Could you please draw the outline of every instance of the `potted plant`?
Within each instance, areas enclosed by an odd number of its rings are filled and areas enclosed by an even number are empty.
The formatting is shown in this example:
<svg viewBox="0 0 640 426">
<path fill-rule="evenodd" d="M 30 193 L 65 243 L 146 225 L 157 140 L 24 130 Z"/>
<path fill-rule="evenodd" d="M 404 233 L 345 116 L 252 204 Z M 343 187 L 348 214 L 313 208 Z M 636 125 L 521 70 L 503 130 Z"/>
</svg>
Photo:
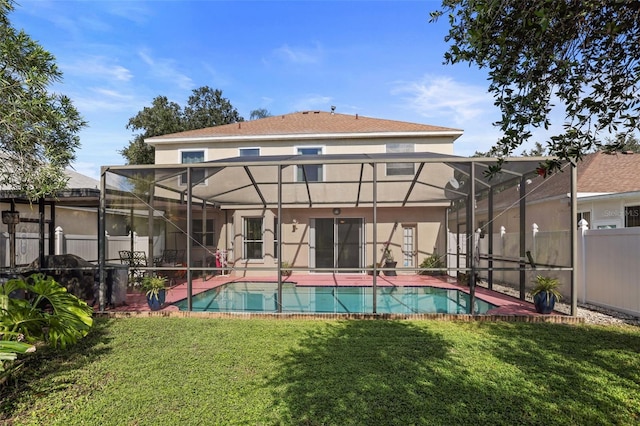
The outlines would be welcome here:
<svg viewBox="0 0 640 426">
<path fill-rule="evenodd" d="M 444 268 L 446 267 L 445 263 L 435 250 L 431 255 L 423 260 L 423 262 L 418 266 L 423 269 L 432 269 L 430 270 L 423 270 L 419 271 L 419 274 L 424 275 L 442 275 L 445 273 Z M 441 269 L 439 270 L 432 270 L 434 269 Z"/>
<path fill-rule="evenodd" d="M 372 276 L 374 273 L 373 268 L 374 270 L 374 264 L 370 264 L 365 268 L 367 268 L 366 270 L 367 274 Z M 376 269 L 376 275 L 379 275 L 379 270 Z M 381 266 L 380 264 L 376 264 L 377 268 L 380 268 Z"/>
<path fill-rule="evenodd" d="M 165 301 L 166 291 L 166 277 L 158 276 L 149 276 L 142 279 L 141 288 L 145 293 L 149 308 L 154 311 L 159 310 Z"/>
<path fill-rule="evenodd" d="M 383 248 L 383 260 L 385 268 L 395 268 L 397 264 L 394 258 L 394 256 L 389 246 L 390 242 L 387 242 Z M 389 271 L 384 271 L 384 274 L 388 276 L 394 276 L 397 274 L 393 269 Z"/>
<path fill-rule="evenodd" d="M 292 265 L 290 262 L 286 261 L 282 261 L 281 264 L 281 272 L 282 276 L 287 277 L 289 277 L 292 273 Z"/>
<path fill-rule="evenodd" d="M 560 283 L 558 279 L 546 276 L 538 275 L 535 280 L 535 285 L 530 292 L 530 294 L 533 298 L 536 312 L 543 314 L 548 314 L 552 312 L 556 302 L 561 299 L 561 294 L 558 289 Z"/>
</svg>

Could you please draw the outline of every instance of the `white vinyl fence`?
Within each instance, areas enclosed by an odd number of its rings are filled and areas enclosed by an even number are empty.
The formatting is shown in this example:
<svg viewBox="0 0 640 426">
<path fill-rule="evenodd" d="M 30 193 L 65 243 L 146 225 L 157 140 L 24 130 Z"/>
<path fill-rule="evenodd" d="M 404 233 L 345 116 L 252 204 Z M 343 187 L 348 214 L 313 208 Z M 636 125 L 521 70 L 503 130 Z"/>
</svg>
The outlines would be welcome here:
<svg viewBox="0 0 640 426">
<path fill-rule="evenodd" d="M 96 235 L 77 235 L 65 234 L 62 228 L 58 227 L 55 233 L 55 254 L 74 254 L 90 262 L 97 263 L 98 259 L 98 243 Z M 149 259 L 148 236 L 139 236 L 134 232 L 133 236 L 106 236 L 106 257 L 107 263 L 120 263 L 119 250 L 132 250 L 132 243 L 134 251 L 144 251 Z M 18 233 L 16 235 L 16 265 L 26 265 L 38 259 L 39 247 L 39 238 L 37 233 Z M 1 232 L 0 237 L 0 267 L 6 267 L 10 266 L 9 251 L 9 236 L 8 232 Z M 48 238 L 45 238 L 45 254 L 49 246 Z M 154 241 L 154 246 L 158 246 L 158 241 Z"/>
<path fill-rule="evenodd" d="M 579 303 L 587 303 L 640 317 L 640 227 L 612 229 L 589 230 L 586 221 L 581 221 L 578 236 L 576 275 L 576 286 Z M 536 274 L 541 273 L 553 275 L 561 279 L 562 286 L 561 290 L 566 300 L 570 300 L 570 271 L 552 270 L 571 267 L 571 240 L 569 231 L 542 231 L 534 224 L 525 234 L 525 246 L 538 268 L 527 272 L 526 283 L 527 290 Z M 511 232 L 501 227 L 500 232 L 480 237 L 480 233 L 475 233 L 474 254 L 480 269 L 489 267 L 488 256 L 489 238 L 493 238 L 493 282 L 519 288 L 519 271 L 502 270 L 505 268 L 516 268 L 522 260 L 531 268 L 528 259 L 520 259 L 520 234 Z M 453 268 L 465 268 L 466 236 L 449 233 L 448 267 Z M 480 270 L 480 277 L 486 280 L 489 273 Z M 459 247 L 460 256 L 456 256 L 456 247 Z"/>
<path fill-rule="evenodd" d="M 636 227 L 629 228 L 588 230 L 588 225 L 585 221 L 581 221 L 582 229 L 578 236 L 578 261 L 580 266 L 578 270 L 578 301 L 608 308 L 640 317 L 640 228 Z"/>
</svg>

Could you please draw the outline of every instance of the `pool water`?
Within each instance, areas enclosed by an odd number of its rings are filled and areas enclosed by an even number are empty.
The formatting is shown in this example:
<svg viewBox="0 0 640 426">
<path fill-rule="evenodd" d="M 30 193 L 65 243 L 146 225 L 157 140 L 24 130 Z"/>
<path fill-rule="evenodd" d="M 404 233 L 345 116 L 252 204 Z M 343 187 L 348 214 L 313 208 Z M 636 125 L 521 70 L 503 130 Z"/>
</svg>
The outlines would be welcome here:
<svg viewBox="0 0 640 426">
<path fill-rule="evenodd" d="M 283 283 L 282 292 L 282 312 L 292 313 L 373 313 L 372 287 L 296 286 L 291 283 Z M 457 290 L 422 286 L 418 287 L 407 286 L 399 287 L 377 287 L 377 313 L 417 314 L 432 313 L 465 314 L 469 312 L 469 294 Z M 194 295 L 192 299 L 192 311 L 209 312 L 277 312 L 277 283 L 253 282 L 234 282 Z M 483 314 L 497 306 L 475 297 L 474 314 Z M 187 310 L 187 299 L 174 303 L 180 310 Z"/>
</svg>

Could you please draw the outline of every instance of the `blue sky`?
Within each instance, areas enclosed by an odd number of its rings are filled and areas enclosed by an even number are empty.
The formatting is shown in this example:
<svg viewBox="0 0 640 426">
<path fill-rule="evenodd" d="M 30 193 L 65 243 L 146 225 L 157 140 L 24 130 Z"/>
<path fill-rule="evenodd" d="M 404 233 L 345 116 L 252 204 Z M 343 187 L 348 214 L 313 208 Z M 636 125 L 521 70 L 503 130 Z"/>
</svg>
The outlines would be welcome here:
<svg viewBox="0 0 640 426">
<path fill-rule="evenodd" d="M 89 125 L 80 135 L 82 144 L 73 167 L 76 171 L 97 178 L 100 166 L 124 164 L 124 158 L 117 152 L 128 145 L 134 134 L 126 128 L 127 121 L 162 94 L 183 107 L 193 89 L 204 86 L 220 89 L 244 118 L 248 120 L 252 109 L 265 108 L 274 115 L 313 109 L 329 111 L 331 104 L 341 113 L 461 128 L 466 133 L 454 143 L 455 155 L 469 156 L 477 150 L 487 150 L 497 139 L 500 133 L 490 124 L 500 117 L 487 90 L 487 72 L 467 65 L 443 65 L 447 19 L 429 24 L 429 12 L 438 7 L 439 1 L 113 1 L 20 0 L 10 18 L 13 26 L 24 30 L 55 56 L 65 78 L 52 89 L 70 97 Z"/>
</svg>

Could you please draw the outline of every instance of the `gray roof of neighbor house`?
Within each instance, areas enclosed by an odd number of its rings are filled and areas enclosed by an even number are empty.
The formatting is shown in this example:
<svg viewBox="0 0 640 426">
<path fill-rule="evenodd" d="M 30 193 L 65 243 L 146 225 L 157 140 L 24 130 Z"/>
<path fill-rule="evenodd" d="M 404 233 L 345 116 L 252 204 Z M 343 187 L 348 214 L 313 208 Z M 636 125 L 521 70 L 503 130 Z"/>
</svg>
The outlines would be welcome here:
<svg viewBox="0 0 640 426">
<path fill-rule="evenodd" d="M 437 136 L 442 135 L 456 137 L 462 136 L 463 130 L 437 126 L 383 119 L 371 118 L 358 115 L 351 115 L 320 111 L 305 111 L 281 115 L 273 116 L 255 120 L 241 122 L 147 138 L 145 141 L 150 144 L 167 143 L 189 140 L 200 140 L 259 139 L 280 139 L 294 137 L 302 138 L 311 136 L 336 137 L 408 136 L 425 135 Z"/>
<path fill-rule="evenodd" d="M 47 200 L 52 200 L 57 202 L 57 204 L 92 205 L 96 204 L 99 199 L 100 189 L 100 181 L 70 169 L 65 169 L 65 173 L 69 178 L 68 184 L 66 189 L 57 193 L 55 196 L 47 197 Z M 9 188 L 5 187 L 0 187 L 0 201 L 7 201 L 9 200 L 20 201 L 20 195 Z"/>
</svg>

